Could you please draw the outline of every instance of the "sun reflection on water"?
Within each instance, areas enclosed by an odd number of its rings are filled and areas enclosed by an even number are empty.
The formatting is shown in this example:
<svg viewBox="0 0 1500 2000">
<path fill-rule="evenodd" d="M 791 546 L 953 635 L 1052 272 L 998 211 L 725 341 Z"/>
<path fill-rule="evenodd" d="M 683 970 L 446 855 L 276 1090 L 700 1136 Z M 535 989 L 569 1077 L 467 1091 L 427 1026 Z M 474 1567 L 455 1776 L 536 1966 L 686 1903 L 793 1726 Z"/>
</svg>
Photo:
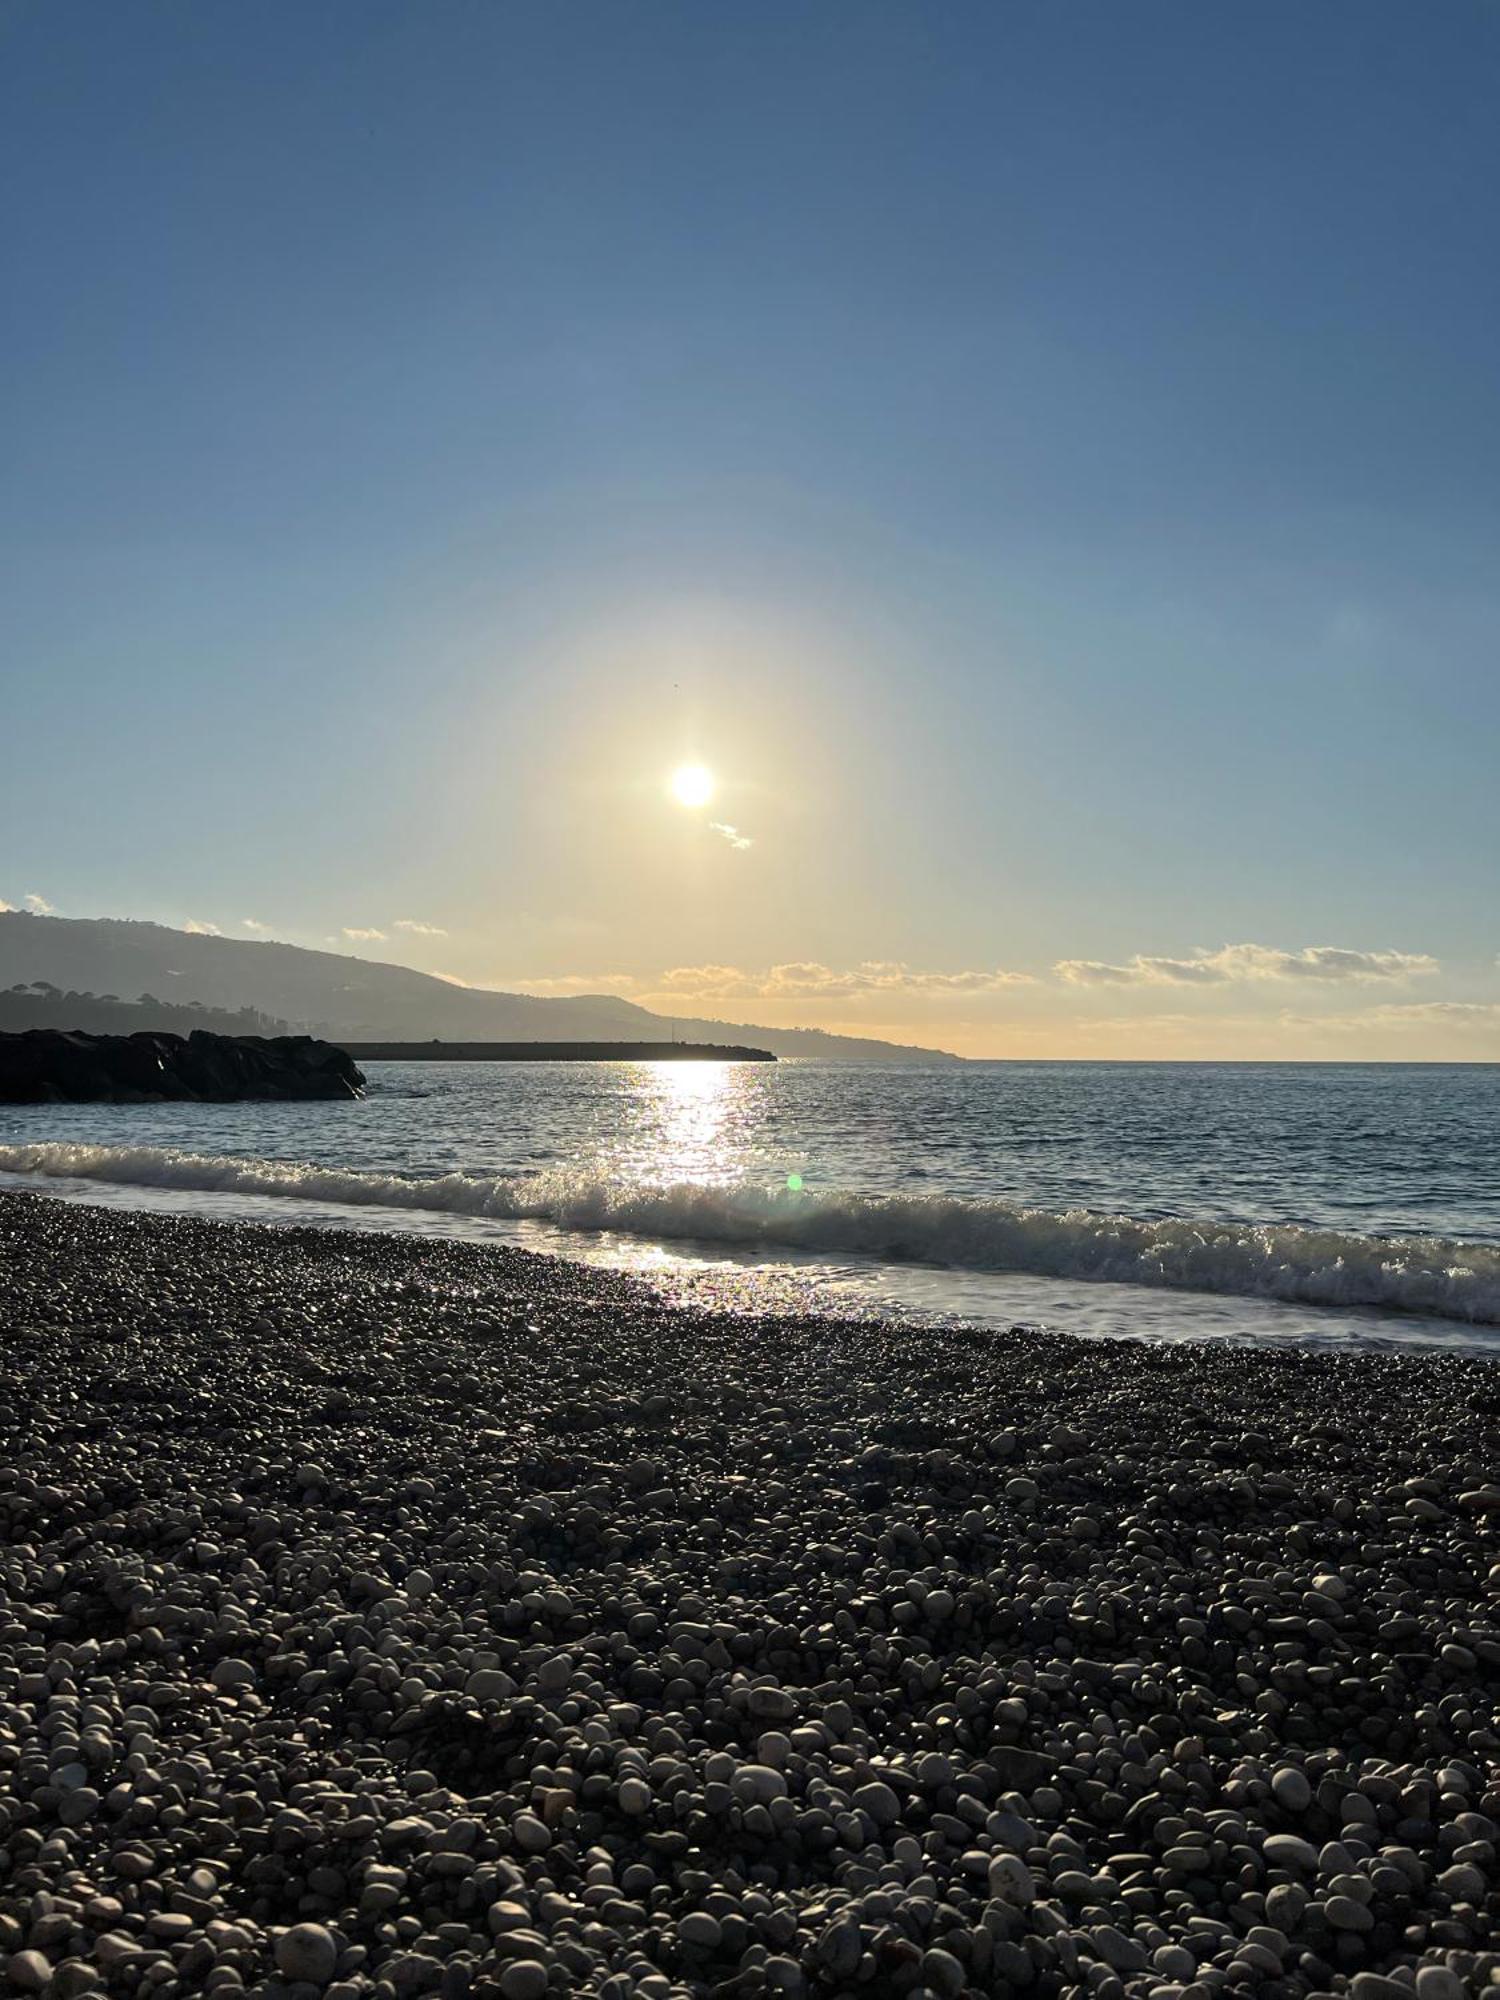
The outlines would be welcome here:
<svg viewBox="0 0 1500 2000">
<path fill-rule="evenodd" d="M 637 1146 L 649 1156 L 652 1177 L 664 1182 L 684 1181 L 711 1184 L 735 1178 L 729 1162 L 737 1148 L 725 1142 L 737 1138 L 749 1118 L 744 1064 L 670 1061 L 637 1066 L 640 1081 L 636 1099 L 639 1122 L 634 1136 Z"/>
</svg>

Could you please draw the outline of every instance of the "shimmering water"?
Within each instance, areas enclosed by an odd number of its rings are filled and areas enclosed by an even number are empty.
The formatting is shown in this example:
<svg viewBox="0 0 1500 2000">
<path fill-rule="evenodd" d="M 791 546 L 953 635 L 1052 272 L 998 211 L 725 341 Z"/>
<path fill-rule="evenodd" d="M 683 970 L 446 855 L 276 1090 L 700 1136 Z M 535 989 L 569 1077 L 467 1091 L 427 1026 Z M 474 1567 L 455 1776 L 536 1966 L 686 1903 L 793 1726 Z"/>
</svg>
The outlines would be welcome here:
<svg viewBox="0 0 1500 2000">
<path fill-rule="evenodd" d="M 1265 1338 L 1493 1341 L 1500 1318 L 1500 1066 L 970 1064 L 921 1066 L 786 1062 L 775 1065 L 370 1065 L 370 1094 L 361 1104 L 8 1108 L 0 1112 L 0 1168 L 35 1185 L 225 1213 L 494 1235 L 643 1268 L 679 1291 L 1006 1320 L 1039 1318 L 1085 1331 L 1228 1334 Z"/>
</svg>

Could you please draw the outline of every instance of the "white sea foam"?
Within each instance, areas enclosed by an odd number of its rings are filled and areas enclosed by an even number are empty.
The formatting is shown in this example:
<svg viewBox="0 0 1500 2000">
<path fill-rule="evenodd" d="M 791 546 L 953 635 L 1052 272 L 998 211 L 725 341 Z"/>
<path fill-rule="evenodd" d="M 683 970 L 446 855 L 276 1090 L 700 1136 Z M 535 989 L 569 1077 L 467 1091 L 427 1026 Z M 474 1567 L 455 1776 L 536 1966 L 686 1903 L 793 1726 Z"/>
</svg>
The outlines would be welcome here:
<svg viewBox="0 0 1500 2000">
<path fill-rule="evenodd" d="M 430 1178 L 137 1147 L 50 1143 L 0 1145 L 0 1172 L 507 1220 L 539 1220 L 570 1231 L 616 1231 L 649 1238 L 885 1260 L 921 1261 L 965 1270 L 1106 1281 L 1329 1306 L 1373 1308 L 1500 1325 L 1500 1247 L 1433 1237 L 1371 1238 L 1328 1229 L 1173 1219 L 1146 1221 L 1076 1209 L 1058 1213 L 1001 1202 L 943 1197 L 872 1196 L 752 1186 L 613 1182 L 566 1170 L 512 1177 L 454 1173 Z"/>
</svg>

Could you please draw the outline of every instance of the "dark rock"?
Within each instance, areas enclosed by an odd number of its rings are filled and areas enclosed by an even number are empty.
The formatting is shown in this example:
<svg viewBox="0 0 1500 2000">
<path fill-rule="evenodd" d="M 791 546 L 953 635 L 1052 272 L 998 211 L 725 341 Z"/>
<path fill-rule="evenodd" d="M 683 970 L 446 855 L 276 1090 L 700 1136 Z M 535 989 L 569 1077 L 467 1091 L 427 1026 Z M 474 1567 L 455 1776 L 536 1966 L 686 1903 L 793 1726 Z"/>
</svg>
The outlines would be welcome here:
<svg viewBox="0 0 1500 2000">
<path fill-rule="evenodd" d="M 203 1101 L 356 1098 L 363 1094 L 364 1075 L 344 1051 L 308 1036 L 232 1037 L 197 1031 L 188 1036 L 144 1032 L 126 1036 L 91 1035 L 74 1031 L 39 1029 L 17 1034 L 0 1034 L 0 1103 Z"/>
</svg>

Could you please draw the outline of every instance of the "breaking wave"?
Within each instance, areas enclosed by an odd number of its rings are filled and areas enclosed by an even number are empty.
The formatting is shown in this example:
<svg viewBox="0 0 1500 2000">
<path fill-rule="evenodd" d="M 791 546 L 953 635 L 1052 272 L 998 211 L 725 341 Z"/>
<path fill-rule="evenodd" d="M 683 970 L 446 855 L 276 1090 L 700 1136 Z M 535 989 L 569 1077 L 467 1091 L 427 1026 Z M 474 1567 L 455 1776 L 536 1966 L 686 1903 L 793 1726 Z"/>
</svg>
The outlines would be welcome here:
<svg viewBox="0 0 1500 2000">
<path fill-rule="evenodd" d="M 1078 1209 L 1055 1212 L 1003 1202 L 940 1196 L 889 1196 L 681 1182 L 659 1185 L 604 1180 L 572 1169 L 509 1177 L 462 1173 L 423 1177 L 134 1147 L 49 1142 L 0 1146 L 0 1172 L 510 1220 L 538 1220 L 568 1231 L 614 1231 L 651 1238 L 933 1264 L 972 1271 L 1126 1283 L 1323 1306 L 1376 1308 L 1477 1323 L 1500 1323 L 1500 1247 L 1433 1237 L 1378 1238 L 1287 1224 L 1257 1225 L 1173 1218 L 1148 1221 Z"/>
</svg>

